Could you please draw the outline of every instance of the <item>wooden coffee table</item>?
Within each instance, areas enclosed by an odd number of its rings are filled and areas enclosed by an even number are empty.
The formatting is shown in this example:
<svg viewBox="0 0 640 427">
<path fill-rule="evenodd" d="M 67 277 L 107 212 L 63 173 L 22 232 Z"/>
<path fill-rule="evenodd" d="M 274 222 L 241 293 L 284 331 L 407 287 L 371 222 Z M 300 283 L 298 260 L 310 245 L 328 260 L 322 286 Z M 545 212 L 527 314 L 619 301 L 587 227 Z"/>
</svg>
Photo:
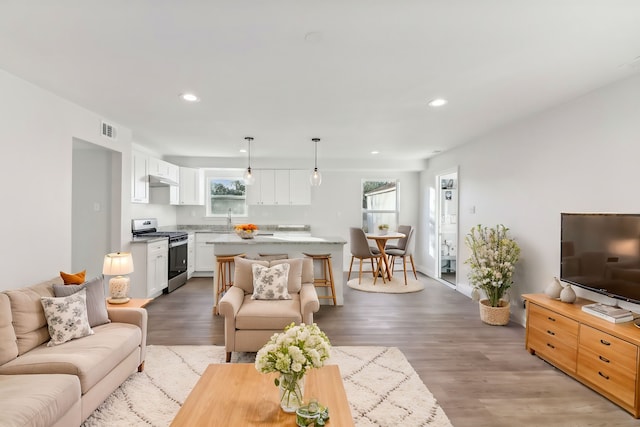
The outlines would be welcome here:
<svg viewBox="0 0 640 427">
<path fill-rule="evenodd" d="M 213 364 L 208 366 L 172 422 L 171 426 L 225 426 L 287 426 L 296 427 L 295 414 L 289 414 L 282 411 L 279 404 L 279 390 L 273 383 L 278 374 L 263 374 L 258 372 L 252 364 Z M 337 365 L 328 365 L 321 368 L 308 371 L 305 381 L 305 400 L 313 396 L 322 404 L 328 407 L 330 418 L 327 426 L 355 426 L 353 421 L 339 369 Z"/>
</svg>

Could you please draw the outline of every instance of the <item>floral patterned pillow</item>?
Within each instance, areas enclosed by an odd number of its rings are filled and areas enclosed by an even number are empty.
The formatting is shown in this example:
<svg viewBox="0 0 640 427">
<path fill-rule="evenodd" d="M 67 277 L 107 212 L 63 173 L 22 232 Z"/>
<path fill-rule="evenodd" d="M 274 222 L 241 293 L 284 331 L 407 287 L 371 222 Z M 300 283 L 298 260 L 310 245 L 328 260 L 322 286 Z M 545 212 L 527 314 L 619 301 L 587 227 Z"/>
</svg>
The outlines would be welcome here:
<svg viewBox="0 0 640 427">
<path fill-rule="evenodd" d="M 48 326 L 48 329 L 51 339 L 47 345 L 52 346 L 62 344 L 75 338 L 79 338 L 90 335 L 94 333 L 89 324 L 86 305 L 86 289 L 83 289 L 78 292 L 66 297 L 41 297 L 41 301 L 44 311 Z"/>
<path fill-rule="evenodd" d="M 257 300 L 287 300 L 292 298 L 288 292 L 288 282 L 289 264 L 281 264 L 271 267 L 267 267 L 257 264 L 252 264 L 253 278 L 253 283 L 254 291 L 251 298 Z"/>
</svg>

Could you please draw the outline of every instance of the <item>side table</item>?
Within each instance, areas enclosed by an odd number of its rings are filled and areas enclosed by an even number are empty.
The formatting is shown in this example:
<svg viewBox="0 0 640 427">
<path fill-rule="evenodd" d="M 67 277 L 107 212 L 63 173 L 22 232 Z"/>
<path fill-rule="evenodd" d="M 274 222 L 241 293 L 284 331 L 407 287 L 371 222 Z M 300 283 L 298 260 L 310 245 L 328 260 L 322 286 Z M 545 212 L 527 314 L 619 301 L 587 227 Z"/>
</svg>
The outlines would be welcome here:
<svg viewBox="0 0 640 427">
<path fill-rule="evenodd" d="M 112 304 L 107 301 L 107 308 L 144 308 L 147 304 L 153 300 L 152 298 L 131 298 L 127 303 L 119 304 Z"/>
</svg>

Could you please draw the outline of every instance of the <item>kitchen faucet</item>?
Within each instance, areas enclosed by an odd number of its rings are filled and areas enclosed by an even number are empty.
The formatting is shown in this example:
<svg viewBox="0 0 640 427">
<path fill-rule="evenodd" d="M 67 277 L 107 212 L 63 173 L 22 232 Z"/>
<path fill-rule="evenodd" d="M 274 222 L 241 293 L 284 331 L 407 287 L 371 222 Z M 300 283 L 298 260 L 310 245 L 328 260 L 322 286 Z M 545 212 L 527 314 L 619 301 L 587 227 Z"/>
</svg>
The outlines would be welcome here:
<svg viewBox="0 0 640 427">
<path fill-rule="evenodd" d="M 230 231 L 232 230 L 232 218 L 231 214 L 232 212 L 231 208 L 228 209 L 227 222 L 227 230 Z"/>
</svg>

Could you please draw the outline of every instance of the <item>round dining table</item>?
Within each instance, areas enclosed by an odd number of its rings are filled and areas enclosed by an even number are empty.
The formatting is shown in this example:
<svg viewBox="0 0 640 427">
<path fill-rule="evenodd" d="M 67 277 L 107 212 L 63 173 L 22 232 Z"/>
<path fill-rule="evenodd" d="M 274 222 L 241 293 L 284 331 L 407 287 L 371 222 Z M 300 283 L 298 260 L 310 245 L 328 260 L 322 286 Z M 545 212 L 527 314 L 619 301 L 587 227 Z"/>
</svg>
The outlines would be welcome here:
<svg viewBox="0 0 640 427">
<path fill-rule="evenodd" d="M 400 239 L 406 237 L 406 235 L 402 233 L 396 232 L 387 232 L 386 234 L 366 233 L 367 239 L 374 240 L 378 248 L 381 253 L 383 264 L 385 268 L 382 273 L 384 278 L 390 281 L 392 277 L 392 268 L 390 268 L 388 259 L 387 255 L 385 251 L 385 246 L 389 240 L 393 240 Z"/>
</svg>

